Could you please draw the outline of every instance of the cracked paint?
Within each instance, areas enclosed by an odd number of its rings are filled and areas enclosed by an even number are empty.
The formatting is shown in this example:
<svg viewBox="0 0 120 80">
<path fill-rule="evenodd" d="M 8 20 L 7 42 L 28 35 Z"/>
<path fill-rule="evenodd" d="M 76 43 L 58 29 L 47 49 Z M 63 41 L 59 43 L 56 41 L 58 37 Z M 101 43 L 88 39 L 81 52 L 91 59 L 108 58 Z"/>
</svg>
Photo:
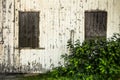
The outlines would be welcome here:
<svg viewBox="0 0 120 80">
<path fill-rule="evenodd" d="M 82 42 L 84 39 L 84 30 L 85 32 L 84 23 L 85 23 L 84 16 L 84 12 L 87 11 L 93 11 L 100 10 L 105 11 L 108 13 L 107 20 L 107 37 L 111 37 L 115 32 L 120 33 L 120 5 L 120 1 L 116 0 L 0 0 L 0 72 L 12 72 L 31 73 L 35 73 L 33 72 L 40 73 L 45 72 L 53 67 L 59 66 L 60 61 L 62 65 L 62 61 L 60 55 L 64 54 L 68 52 L 67 47 L 67 43 L 68 39 L 71 39 L 74 43 L 78 38 Z M 41 46 L 37 49 L 24 48 L 20 49 L 19 46 L 19 11 L 24 11 L 22 12 L 28 11 L 39 12 L 39 29 L 40 33 L 39 38 L 39 46 Z"/>
</svg>

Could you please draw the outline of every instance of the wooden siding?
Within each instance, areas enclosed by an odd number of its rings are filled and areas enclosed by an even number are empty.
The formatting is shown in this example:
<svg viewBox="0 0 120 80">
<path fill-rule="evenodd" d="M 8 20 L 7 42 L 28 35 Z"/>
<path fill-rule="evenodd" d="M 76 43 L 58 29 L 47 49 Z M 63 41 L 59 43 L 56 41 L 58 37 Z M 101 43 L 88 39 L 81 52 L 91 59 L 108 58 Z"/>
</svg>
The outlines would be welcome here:
<svg viewBox="0 0 120 80">
<path fill-rule="evenodd" d="M 116 32 L 120 33 L 120 1 L 118 0 L 0 0 L 0 40 L 2 44 L 0 44 L 3 48 L 0 47 L 3 51 L 3 57 L 1 59 L 1 63 L 3 63 L 6 69 L 5 70 L 10 72 L 11 71 L 19 72 L 17 71 L 28 72 L 43 72 L 53 67 L 58 66 L 60 60 L 61 61 L 60 55 L 65 53 L 68 52 L 67 47 L 66 49 L 67 41 L 68 39 L 72 38 L 72 40 L 80 39 L 82 43 L 84 39 L 85 24 L 84 23 L 85 15 L 85 11 L 93 11 L 100 10 L 105 11 L 108 13 L 107 18 L 107 37 L 110 37 Z M 39 29 L 40 33 L 39 38 L 39 44 L 41 47 L 41 49 L 19 49 L 19 35 L 18 37 L 19 31 L 19 11 L 25 12 L 28 11 L 39 12 Z"/>
</svg>

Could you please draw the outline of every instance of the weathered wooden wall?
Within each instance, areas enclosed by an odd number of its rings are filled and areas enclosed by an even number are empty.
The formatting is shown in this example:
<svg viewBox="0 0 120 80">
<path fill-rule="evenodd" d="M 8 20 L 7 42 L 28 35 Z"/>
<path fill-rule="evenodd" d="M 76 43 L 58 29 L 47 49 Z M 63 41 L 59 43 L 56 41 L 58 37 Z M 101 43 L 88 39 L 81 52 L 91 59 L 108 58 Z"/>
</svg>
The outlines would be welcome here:
<svg viewBox="0 0 120 80">
<path fill-rule="evenodd" d="M 1 40 L 0 47 L 0 55 L 3 53 L 2 57 L 0 56 L 0 60 L 2 63 L 1 65 L 6 67 L 5 71 L 12 71 L 12 69 L 15 71 L 30 72 L 34 72 L 38 71 L 39 72 L 43 72 L 47 70 L 52 68 L 52 66 L 58 66 L 60 60 L 60 55 L 66 53 L 67 51 L 66 47 L 67 43 L 67 40 L 70 38 L 75 41 L 76 39 L 80 39 L 82 43 L 84 39 L 84 23 L 85 23 L 84 19 L 85 19 L 84 15 L 85 11 L 93 11 L 100 10 L 107 11 L 108 14 L 107 19 L 107 37 L 111 37 L 113 33 L 117 32 L 120 33 L 120 0 L 0 0 L 0 42 Z M 39 35 L 40 44 L 39 42 L 40 49 L 19 49 L 18 44 L 18 38 L 19 38 L 18 34 L 19 24 L 18 25 L 19 19 L 19 11 L 36 11 L 40 13 L 39 15 L 40 20 L 39 23 L 40 37 Z M 70 36 L 72 31 L 72 36 Z"/>
<path fill-rule="evenodd" d="M 13 70 L 11 68 L 12 65 L 13 67 L 13 51 L 14 47 L 13 44 L 14 38 L 13 40 L 14 31 L 13 33 L 14 27 L 13 29 L 14 23 L 14 7 L 13 9 L 14 5 L 13 0 L 0 0 L 0 47 L 1 45 L 0 50 L 0 55 L 1 53 L 0 57 L 1 61 L 0 64 L 1 62 L 0 67 L 0 72 L 5 71 L 9 71 Z"/>
</svg>

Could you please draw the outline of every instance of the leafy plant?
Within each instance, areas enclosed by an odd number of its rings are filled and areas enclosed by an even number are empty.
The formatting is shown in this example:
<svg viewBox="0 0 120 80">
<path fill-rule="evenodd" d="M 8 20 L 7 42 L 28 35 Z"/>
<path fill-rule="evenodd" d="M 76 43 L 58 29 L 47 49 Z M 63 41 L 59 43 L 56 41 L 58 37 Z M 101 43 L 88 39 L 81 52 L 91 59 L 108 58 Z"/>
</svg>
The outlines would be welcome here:
<svg viewBox="0 0 120 80">
<path fill-rule="evenodd" d="M 64 66 L 61 66 L 57 68 L 53 69 L 52 74 L 55 75 L 57 76 L 55 77 L 61 76 L 65 76 L 63 75 L 77 77 L 82 79 L 83 80 L 96 80 L 97 76 L 99 79 L 105 80 L 109 80 L 113 79 L 116 75 L 120 73 L 120 34 L 113 34 L 115 35 L 111 38 L 107 40 L 105 39 L 95 39 L 87 40 L 82 43 L 81 44 L 79 40 L 77 40 L 74 45 L 69 39 L 68 44 L 67 46 L 70 51 L 70 52 L 64 55 L 62 55 L 62 58 L 64 58 Z"/>
</svg>

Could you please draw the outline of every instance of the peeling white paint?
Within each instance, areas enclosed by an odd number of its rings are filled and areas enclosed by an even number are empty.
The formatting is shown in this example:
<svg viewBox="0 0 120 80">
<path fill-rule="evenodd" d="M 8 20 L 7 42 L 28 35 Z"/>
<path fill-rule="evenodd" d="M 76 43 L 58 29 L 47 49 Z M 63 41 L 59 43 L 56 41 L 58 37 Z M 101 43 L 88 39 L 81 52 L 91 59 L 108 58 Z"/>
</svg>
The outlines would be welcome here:
<svg viewBox="0 0 120 80">
<path fill-rule="evenodd" d="M 108 15 L 107 18 L 107 37 L 111 37 L 115 32 L 120 33 L 120 0 L 0 0 L 0 42 L 1 40 L 0 47 L 0 58 L 1 66 L 3 62 L 7 69 L 10 65 L 10 69 L 3 70 L 6 71 L 12 71 L 33 72 L 43 72 L 49 69 L 51 69 L 51 64 L 54 64 L 54 67 L 59 65 L 58 64 L 60 60 L 61 62 L 60 55 L 66 53 L 67 51 L 66 47 L 67 43 L 67 40 L 70 39 L 70 34 L 72 29 L 74 32 L 74 41 L 79 38 L 81 41 L 81 43 L 84 39 L 84 12 L 87 11 L 96 10 L 100 10 L 107 11 Z M 35 11 L 40 12 L 39 17 L 40 19 L 39 24 L 40 34 L 39 38 L 40 42 L 39 44 L 40 48 L 45 48 L 43 49 L 19 49 L 18 46 L 18 32 L 19 27 L 18 22 L 19 24 L 19 19 L 18 15 L 19 11 Z"/>
</svg>

